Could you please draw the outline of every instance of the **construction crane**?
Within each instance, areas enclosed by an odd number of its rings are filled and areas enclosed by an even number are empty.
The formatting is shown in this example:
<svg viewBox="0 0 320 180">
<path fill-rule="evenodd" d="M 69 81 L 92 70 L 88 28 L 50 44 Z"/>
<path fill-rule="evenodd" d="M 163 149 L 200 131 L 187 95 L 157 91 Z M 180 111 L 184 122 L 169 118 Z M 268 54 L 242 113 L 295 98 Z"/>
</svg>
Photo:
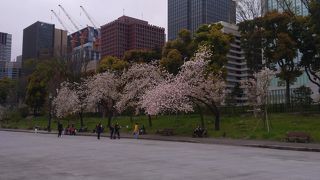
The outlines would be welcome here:
<svg viewBox="0 0 320 180">
<path fill-rule="evenodd" d="M 58 6 L 60 7 L 66 16 L 67 16 L 69 20 L 73 25 L 76 29 L 77 31 L 81 30 L 79 28 L 71 17 L 67 12 L 62 6 L 62 5 L 59 4 Z"/>
<path fill-rule="evenodd" d="M 98 30 L 98 28 L 95 23 L 95 22 L 91 16 L 89 14 L 84 8 L 85 7 L 81 6 L 80 7 L 85 14 L 86 16 L 92 24 L 96 30 L 97 28 Z"/>
<path fill-rule="evenodd" d="M 57 19 L 62 26 L 63 26 L 64 30 L 68 31 L 68 29 L 61 19 L 54 10 L 51 10 L 51 11 Z M 72 28 L 71 31 L 73 31 Z"/>
<path fill-rule="evenodd" d="M 100 52 L 101 40 L 101 34 L 100 30 L 97 26 L 95 22 L 96 22 L 89 14 L 84 8 L 85 7 L 81 6 L 80 7 L 85 14 L 86 16 L 97 31 L 98 33 L 94 38 L 93 44 L 95 49 L 99 50 Z"/>
</svg>

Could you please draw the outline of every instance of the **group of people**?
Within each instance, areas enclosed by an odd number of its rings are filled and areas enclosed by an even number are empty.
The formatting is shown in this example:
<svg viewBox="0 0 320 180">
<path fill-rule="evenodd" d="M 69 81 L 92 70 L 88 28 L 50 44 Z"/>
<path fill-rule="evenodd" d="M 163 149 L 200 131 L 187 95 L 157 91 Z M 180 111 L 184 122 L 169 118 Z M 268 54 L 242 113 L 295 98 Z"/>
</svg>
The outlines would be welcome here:
<svg viewBox="0 0 320 180">
<path fill-rule="evenodd" d="M 69 125 L 64 129 L 63 126 L 63 124 L 59 122 L 58 123 L 58 137 L 61 137 L 64 130 L 64 134 L 65 135 L 74 135 L 75 137 L 76 133 L 76 128 L 75 128 L 73 123 L 71 126 Z"/>
<path fill-rule="evenodd" d="M 69 124 L 66 129 L 64 131 L 63 126 L 62 123 L 58 122 L 58 137 L 61 137 L 63 132 L 63 130 L 65 135 L 76 135 L 76 130 L 73 124 L 72 123 L 71 128 Z M 120 132 L 121 126 L 117 123 L 114 125 L 111 124 L 109 127 L 110 133 L 110 139 L 120 139 Z M 140 130 L 138 123 L 135 123 L 133 130 L 133 135 L 135 139 L 138 139 L 139 134 L 146 134 L 146 131 L 144 125 Z M 97 139 L 100 139 L 101 137 L 101 133 L 103 133 L 104 129 L 101 122 L 98 124 L 97 124 L 94 132 L 97 134 Z"/>
<path fill-rule="evenodd" d="M 110 133 L 110 139 L 116 139 L 116 138 L 120 139 L 120 128 L 121 128 L 119 124 L 117 122 L 113 127 L 112 123 L 109 127 Z M 101 132 L 102 134 L 104 129 L 103 127 L 101 123 L 101 122 L 97 125 L 96 126 L 96 131 L 95 131 L 97 135 L 97 139 L 100 139 L 101 135 Z"/>
<path fill-rule="evenodd" d="M 207 131 L 206 133 L 206 129 L 203 128 L 199 125 L 194 129 L 193 136 L 194 137 L 202 137 L 206 136 Z"/>
<path fill-rule="evenodd" d="M 110 133 L 110 139 L 116 139 L 116 138 L 120 139 L 120 131 L 121 127 L 117 122 L 113 127 L 112 123 L 109 127 Z"/>
</svg>

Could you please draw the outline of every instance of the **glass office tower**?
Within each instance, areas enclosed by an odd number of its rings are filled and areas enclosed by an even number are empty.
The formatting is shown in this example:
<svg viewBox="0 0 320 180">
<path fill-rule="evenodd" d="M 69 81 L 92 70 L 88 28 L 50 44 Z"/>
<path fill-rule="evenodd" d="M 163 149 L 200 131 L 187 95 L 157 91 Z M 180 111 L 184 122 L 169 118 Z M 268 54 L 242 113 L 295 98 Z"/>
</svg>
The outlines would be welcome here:
<svg viewBox="0 0 320 180">
<path fill-rule="evenodd" d="M 0 61 L 4 61 L 9 62 L 11 59 L 11 53 L 12 39 L 12 35 L 7 33 L 0 32 Z"/>
<path fill-rule="evenodd" d="M 171 40 L 176 39 L 180 30 L 183 29 L 187 29 L 191 31 L 191 32 L 195 32 L 202 24 L 208 24 L 215 23 L 221 21 L 232 23 L 236 23 L 236 5 L 234 0 L 168 0 L 168 39 Z"/>
<path fill-rule="evenodd" d="M 298 15 L 300 15 L 304 16 L 308 15 L 308 11 L 306 7 L 301 0 L 262 0 L 262 14 L 265 14 L 270 11 L 275 10 L 282 12 L 284 8 L 287 8 L 286 5 L 289 5 L 292 10 Z"/>
<path fill-rule="evenodd" d="M 38 21 L 23 30 L 23 43 L 22 58 L 23 60 L 27 59 L 36 58 L 34 59 L 48 58 L 53 57 L 54 40 L 55 26 L 52 24 L 41 22 Z"/>
</svg>

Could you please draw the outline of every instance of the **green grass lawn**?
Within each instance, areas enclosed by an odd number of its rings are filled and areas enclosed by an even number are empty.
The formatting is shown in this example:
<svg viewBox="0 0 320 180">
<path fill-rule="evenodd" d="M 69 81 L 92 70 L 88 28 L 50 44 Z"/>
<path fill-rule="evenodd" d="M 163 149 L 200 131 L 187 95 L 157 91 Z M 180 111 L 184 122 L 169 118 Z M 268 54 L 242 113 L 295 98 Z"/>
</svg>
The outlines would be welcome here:
<svg viewBox="0 0 320 180">
<path fill-rule="evenodd" d="M 205 125 L 208 130 L 209 137 L 224 137 L 239 139 L 260 139 L 275 140 L 282 141 L 287 131 L 302 131 L 310 134 L 314 142 L 320 142 L 320 115 L 284 114 L 269 114 L 272 127 L 270 133 L 266 131 L 261 120 L 255 118 L 251 115 L 225 116 L 221 117 L 221 131 L 214 131 L 214 116 L 205 116 Z M 116 117 L 113 119 L 113 123 L 118 122 L 122 127 L 121 131 L 128 133 L 132 131 L 132 127 L 135 122 L 137 122 L 141 125 L 145 125 L 147 133 L 155 133 L 157 129 L 169 128 L 173 128 L 176 135 L 181 136 L 191 136 L 194 128 L 200 123 L 200 119 L 199 115 L 181 115 L 177 116 L 162 116 L 152 117 L 153 127 L 149 127 L 147 117 L 143 116 L 133 117 L 133 122 L 131 122 L 129 117 Z M 33 118 L 22 119 L 16 118 L 7 122 L 1 122 L 1 128 L 7 128 L 32 129 L 36 126 L 43 128 L 47 127 L 47 117 L 39 117 L 35 119 Z M 90 132 L 94 129 L 95 125 L 101 121 L 105 127 L 107 123 L 107 119 L 89 117 L 84 118 L 85 128 L 86 126 Z M 63 120 L 64 127 L 66 127 L 68 123 L 73 124 L 78 128 L 80 127 L 80 122 L 74 118 L 70 118 L 67 120 Z M 52 129 L 56 129 L 57 125 L 55 120 L 53 120 Z"/>
</svg>

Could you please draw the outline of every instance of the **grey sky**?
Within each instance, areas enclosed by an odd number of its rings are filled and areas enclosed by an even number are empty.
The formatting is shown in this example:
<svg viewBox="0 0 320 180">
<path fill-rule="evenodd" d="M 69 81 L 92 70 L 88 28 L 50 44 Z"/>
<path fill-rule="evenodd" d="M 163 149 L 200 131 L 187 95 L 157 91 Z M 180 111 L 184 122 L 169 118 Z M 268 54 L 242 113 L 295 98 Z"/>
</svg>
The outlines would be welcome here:
<svg viewBox="0 0 320 180">
<path fill-rule="evenodd" d="M 58 21 L 50 11 L 52 9 L 58 13 L 68 27 L 72 27 L 74 29 L 72 25 L 65 16 L 58 6 L 60 4 L 64 7 L 75 20 L 82 26 L 91 25 L 91 24 L 79 7 L 81 4 L 99 24 L 97 25 L 102 25 L 114 20 L 123 15 L 123 8 L 125 15 L 137 18 L 147 20 L 150 24 L 163 27 L 167 29 L 167 0 L 0 0 L 0 31 L 8 33 L 13 35 L 12 55 L 11 59 L 15 59 L 17 55 L 21 55 L 22 51 L 22 37 L 24 28 L 39 20 L 45 22 L 55 24 L 57 28 L 63 28 Z"/>
</svg>

